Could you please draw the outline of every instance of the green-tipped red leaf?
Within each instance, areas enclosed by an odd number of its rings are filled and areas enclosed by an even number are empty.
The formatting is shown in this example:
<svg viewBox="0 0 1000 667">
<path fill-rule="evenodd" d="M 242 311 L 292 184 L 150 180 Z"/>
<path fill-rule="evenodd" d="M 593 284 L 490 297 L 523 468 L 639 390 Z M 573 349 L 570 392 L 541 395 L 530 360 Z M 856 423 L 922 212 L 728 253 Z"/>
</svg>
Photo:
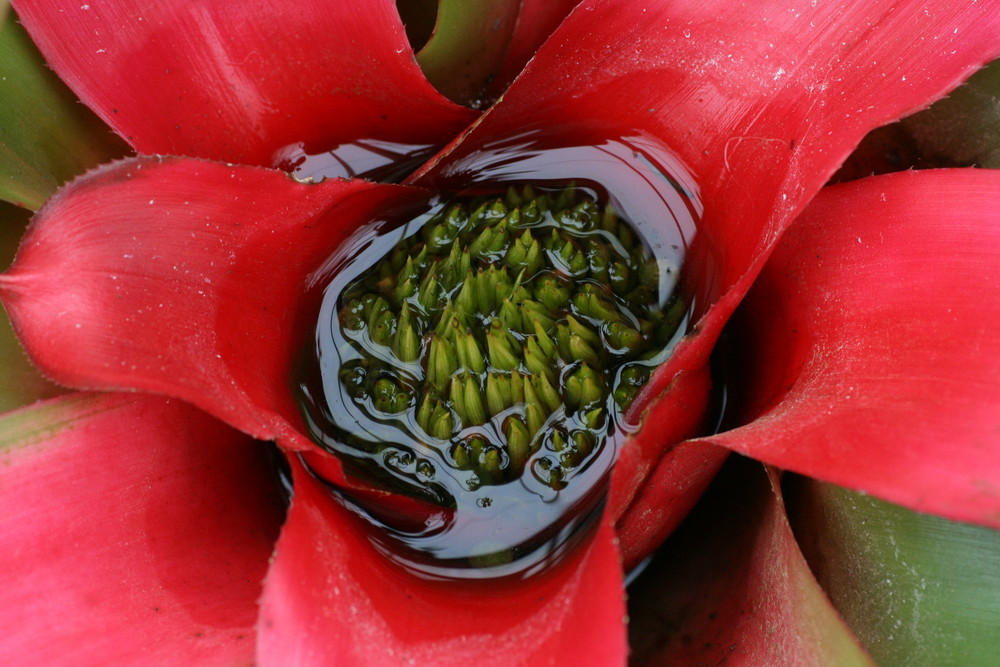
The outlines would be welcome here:
<svg viewBox="0 0 1000 667">
<path fill-rule="evenodd" d="M 135 158 L 104 167 L 65 187 L 36 217 L 11 270 L 0 278 L 0 295 L 30 356 L 50 377 L 69 386 L 91 388 L 130 388 L 179 397 L 195 404 L 245 432 L 263 439 L 277 439 L 288 448 L 306 448 L 299 415 L 290 390 L 294 365 L 309 337 L 314 305 L 306 299 L 308 278 L 358 225 L 387 215 L 396 207 L 419 200 L 425 194 L 411 188 L 332 179 L 316 185 L 300 184 L 278 171 L 180 158 Z"/>
<path fill-rule="evenodd" d="M 282 513 L 275 482 L 262 456 L 262 446 L 184 403 L 140 395 L 75 395 L 52 400 L 0 418 L 0 527 L 2 531 L 0 609 L 4 630 L 0 659 L 5 664 L 58 665 L 249 664 L 254 656 L 257 601 Z"/>
<path fill-rule="evenodd" d="M 439 0 L 436 23 L 429 41 L 417 54 L 417 59 L 428 79 L 447 97 L 459 103 L 474 106 L 481 106 L 486 87 L 500 68 L 512 37 L 520 10 L 521 0 L 479 0 L 471 4 L 465 0 Z"/>
<path fill-rule="evenodd" d="M 498 98 L 518 75 L 550 35 L 581 0 L 521 0 L 518 17 L 500 68 L 487 87 L 486 99 L 493 100 Z"/>
</svg>

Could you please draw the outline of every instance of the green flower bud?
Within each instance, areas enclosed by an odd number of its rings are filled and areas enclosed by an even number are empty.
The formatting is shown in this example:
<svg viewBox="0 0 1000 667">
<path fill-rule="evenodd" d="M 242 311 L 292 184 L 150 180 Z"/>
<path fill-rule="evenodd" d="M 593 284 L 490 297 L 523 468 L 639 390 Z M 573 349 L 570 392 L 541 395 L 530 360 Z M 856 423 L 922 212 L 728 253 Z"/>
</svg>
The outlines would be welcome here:
<svg viewBox="0 0 1000 667">
<path fill-rule="evenodd" d="M 393 351 L 399 360 L 405 362 L 412 362 L 419 359 L 421 348 L 421 334 L 419 330 L 419 321 L 412 316 L 408 303 L 404 303 L 401 312 L 393 342 Z"/>
<path fill-rule="evenodd" d="M 522 420 L 518 417 L 511 417 L 506 421 L 505 428 L 505 434 L 507 441 L 507 446 L 512 466 L 519 470 L 523 468 L 531 451 L 531 434 Z"/>
<path fill-rule="evenodd" d="M 526 370 L 533 375 L 545 375 L 555 379 L 555 371 L 548 356 L 542 351 L 534 337 L 529 337 L 526 342 L 523 348 L 523 360 Z"/>
<path fill-rule="evenodd" d="M 506 376 L 496 373 L 491 373 L 487 375 L 486 386 L 486 391 L 487 407 L 490 413 L 494 415 L 498 414 L 512 405 L 513 403 L 511 395 L 510 378 Z"/>
<path fill-rule="evenodd" d="M 393 414 L 398 414 L 410 407 L 410 398 L 409 394 L 401 390 L 393 381 L 386 378 L 381 378 L 375 382 L 373 397 L 373 402 L 376 409 L 382 412 Z"/>
<path fill-rule="evenodd" d="M 555 274 L 551 274 L 538 279 L 534 292 L 534 298 L 552 311 L 559 311 L 567 306 L 571 293 L 569 287 L 557 278 Z"/>
<path fill-rule="evenodd" d="M 535 393 L 544 407 L 547 414 L 551 414 L 563 405 L 563 399 L 550 381 L 547 375 L 544 374 L 532 376 L 531 383 Z"/>
<path fill-rule="evenodd" d="M 499 448 L 495 446 L 487 446 L 480 456 L 480 469 L 488 476 L 492 479 L 499 479 L 502 475 L 502 454 Z"/>
<path fill-rule="evenodd" d="M 542 220 L 544 214 L 544 210 L 539 204 L 537 200 L 533 199 L 521 207 L 521 224 L 525 226 L 532 226 Z"/>
<path fill-rule="evenodd" d="M 459 331 L 456 335 L 454 344 L 460 367 L 477 374 L 485 373 L 486 368 L 486 361 L 479 347 L 475 337 L 470 331 Z"/>
<path fill-rule="evenodd" d="M 631 353 L 642 349 L 643 343 L 643 336 L 639 331 L 620 322 L 613 322 L 606 327 L 607 334 L 606 339 L 609 345 L 617 351 Z"/>
<path fill-rule="evenodd" d="M 498 370 L 510 371 L 520 367 L 520 356 L 512 344 L 510 338 L 503 330 L 496 327 L 492 327 L 486 332 L 487 347 L 491 366 Z"/>
</svg>

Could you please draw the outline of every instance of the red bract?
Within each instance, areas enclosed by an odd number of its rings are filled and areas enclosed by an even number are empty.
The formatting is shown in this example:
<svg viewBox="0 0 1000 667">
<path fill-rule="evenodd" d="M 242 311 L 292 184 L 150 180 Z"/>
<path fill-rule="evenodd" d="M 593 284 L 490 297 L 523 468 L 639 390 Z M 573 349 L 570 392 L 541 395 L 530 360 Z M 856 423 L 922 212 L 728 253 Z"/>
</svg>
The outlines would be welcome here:
<svg viewBox="0 0 1000 667">
<path fill-rule="evenodd" d="M 706 207 L 686 270 L 698 276 L 714 258 L 714 301 L 642 395 L 643 428 L 624 446 L 613 472 L 608 512 L 593 540 L 559 569 L 509 589 L 455 589 L 417 579 L 383 562 L 342 508 L 292 459 L 295 495 L 263 588 L 256 658 L 263 664 L 395 663 L 401 660 L 493 664 L 615 663 L 626 656 L 622 571 L 648 554 L 688 511 L 731 450 L 952 518 L 1000 526 L 998 427 L 1000 344 L 989 328 L 1000 314 L 996 201 L 1000 180 L 994 173 L 948 172 L 896 176 L 818 191 L 866 132 L 931 102 L 1000 52 L 1000 11 L 984 2 L 779 3 L 587 1 L 575 8 L 495 105 L 480 116 L 445 100 L 422 79 L 391 2 L 332 3 L 107 2 L 15 2 L 15 8 L 58 74 L 138 151 L 185 157 L 137 157 L 102 167 L 64 187 L 37 215 L 11 270 L 0 278 L 0 294 L 31 357 L 54 379 L 80 389 L 134 389 L 183 399 L 252 437 L 275 440 L 287 451 L 312 449 L 288 390 L 308 280 L 345 235 L 371 218 L 463 180 L 489 144 L 528 128 L 582 146 L 613 137 L 642 136 L 670 148 L 693 175 Z M 316 151 L 371 138 L 409 145 L 448 145 L 401 186 L 341 180 L 302 185 L 273 169 L 286 146 L 302 143 Z M 121 426 L 142 419 L 124 400 L 69 399 L 52 406 L 92 448 L 54 438 L 44 446 L 97 475 L 103 462 L 150 454 L 121 448 Z M 709 393 L 709 358 L 723 328 L 743 301 L 733 327 L 737 356 L 732 381 L 741 427 L 696 441 Z M 225 626 L 247 631 L 215 638 L 216 660 L 244 659 L 253 596 L 239 590 Z M 173 633 L 200 661 L 199 644 L 147 606 L 101 606 L 163 638 Z M 179 430 L 198 422 L 227 442 L 241 439 L 197 412 L 142 398 L 139 403 Z M 78 575 L 54 573 L 52 556 L 13 555 L 13 570 L 76 591 Z M 50 624 L 45 611 L 21 618 L 26 647 L 43 647 L 46 627 L 69 643 L 79 641 L 72 627 Z M 28 486 L 53 463 L 30 457 L 3 472 Z M 240 567 L 264 569 L 265 553 L 232 535 Z M 43 533 L 59 531 L 65 517 L 38 510 L 19 520 Z M 114 402 L 120 421 L 86 417 L 73 401 Z M 761 589 L 780 577 L 758 552 L 746 572 Z M 521 30 L 506 69 L 518 67 L 541 34 Z M 780 520 L 766 528 L 789 564 L 798 558 Z M 194 464 L 191 495 L 214 484 L 218 470 Z M 746 623 L 746 641 L 760 648 L 768 624 Z M 799 570 L 798 599 L 823 599 Z M 192 576 L 175 599 L 202 604 L 186 587 L 206 585 Z M 141 431 L 160 452 L 169 433 Z M 787 650 L 815 631 L 781 636 Z M 100 644 L 90 656 L 114 658 L 114 648 Z M 117 603 L 124 590 L 102 587 Z"/>
<path fill-rule="evenodd" d="M 4 416 L 3 483 L 0 492 L 6 509 L 0 522 L 5 542 L 0 559 L 6 579 L 2 617 L 11 629 L 0 650 L 7 664 L 194 664 L 245 663 L 252 660 L 260 582 L 283 516 L 262 451 L 251 440 L 184 403 L 143 395 L 79 394 Z"/>
</svg>

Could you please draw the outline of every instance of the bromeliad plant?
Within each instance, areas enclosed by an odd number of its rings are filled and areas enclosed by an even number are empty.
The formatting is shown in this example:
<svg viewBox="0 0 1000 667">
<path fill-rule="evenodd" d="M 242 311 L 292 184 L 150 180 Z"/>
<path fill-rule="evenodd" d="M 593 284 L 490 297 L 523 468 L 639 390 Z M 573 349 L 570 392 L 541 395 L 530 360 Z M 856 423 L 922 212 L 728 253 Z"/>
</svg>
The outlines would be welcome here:
<svg viewBox="0 0 1000 667">
<path fill-rule="evenodd" d="M 394 3 L 247 3 L 23 2 L 13 6 L 52 68 L 138 155 L 105 164 L 62 186 L 37 213 L 11 268 L 0 279 L 0 295 L 28 354 L 57 383 L 87 391 L 15 412 L 4 419 L 4 571 L 17 573 L 4 592 L 9 634 L 1 655 L 37 661 L 320 664 L 625 662 L 627 653 L 623 576 L 671 534 L 732 452 L 951 519 L 1000 528 L 997 415 L 1000 350 L 991 326 L 1000 316 L 995 172 L 968 170 L 899 174 L 821 189 L 865 133 L 940 98 L 1000 51 L 1000 12 L 986 3 L 911 1 L 846 4 L 625 1 L 482 3 L 481 41 L 461 37 L 459 3 L 442 3 L 439 30 L 414 60 Z M 810 575 L 785 518 L 776 469 L 753 469 L 744 488 L 727 472 L 719 481 L 748 495 L 734 512 L 708 502 L 692 519 L 725 525 L 706 546 L 688 526 L 664 548 L 671 577 L 632 607 L 636 660 L 863 663 L 867 657 Z M 538 498 L 583 497 L 568 531 L 563 510 L 510 540 L 541 507 L 503 491 L 521 488 Z M 7 198 L 31 205 L 45 187 L 20 187 L 16 168 Z M 278 458 L 293 489 L 286 512 L 271 474 Z M 843 528 L 805 517 L 803 536 L 815 546 L 815 524 L 845 543 Z M 713 434 L 713 356 L 717 399 L 726 388 L 721 431 Z M 835 567 L 821 574 L 842 607 Z M 665 277 L 670 257 L 683 258 L 679 279 Z M 524 552 L 553 554 L 517 570 Z M 252 438 L 277 442 L 275 456 Z"/>
</svg>

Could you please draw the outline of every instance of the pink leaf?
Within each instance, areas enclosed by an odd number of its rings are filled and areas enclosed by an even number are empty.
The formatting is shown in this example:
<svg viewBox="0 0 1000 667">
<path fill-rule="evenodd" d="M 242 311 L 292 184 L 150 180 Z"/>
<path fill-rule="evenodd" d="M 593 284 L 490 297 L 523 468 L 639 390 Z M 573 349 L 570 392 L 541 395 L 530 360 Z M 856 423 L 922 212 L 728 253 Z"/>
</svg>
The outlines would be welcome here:
<svg viewBox="0 0 1000 667">
<path fill-rule="evenodd" d="M 130 388 L 170 395 L 190 401 L 245 432 L 261 439 L 278 439 L 287 448 L 310 448 L 300 433 L 301 419 L 290 390 L 293 369 L 313 323 L 302 320 L 315 313 L 306 297 L 307 278 L 359 224 L 388 215 L 393 208 L 421 200 L 426 194 L 411 188 L 332 179 L 316 185 L 301 184 L 276 171 L 180 158 L 135 158 L 101 168 L 67 186 L 36 216 L 10 272 L 0 278 L 0 293 L 16 329 L 34 361 L 54 379 L 70 386 L 89 388 Z"/>
<path fill-rule="evenodd" d="M 282 514 L 275 483 L 259 444 L 180 402 L 139 395 L 76 394 L 36 405 L 5 416 L 0 422 L 4 438 L 0 446 L 0 527 L 5 545 L 0 551 L 0 569 L 4 574 L 0 607 L 5 633 L 0 653 L 2 664 L 62 665 L 71 664 L 249 664 L 254 652 L 257 599 Z"/>
<path fill-rule="evenodd" d="M 1000 315 L 1000 177 L 997 171 L 946 170 L 902 173 L 831 187 L 823 192 L 785 236 L 733 325 L 733 344 L 741 373 L 732 385 L 747 425 L 709 440 L 780 467 L 867 492 L 920 511 L 1000 528 L 1000 337 L 996 334 Z"/>
<path fill-rule="evenodd" d="M 403 663 L 444 665 L 500 665 L 623 664 L 626 653 L 622 575 L 613 533 L 605 517 L 587 545 L 549 573 L 537 575 L 525 583 L 498 581 L 467 584 L 431 581 L 408 574 L 369 544 L 357 520 L 338 504 L 321 484 L 294 461 L 295 497 L 265 587 L 260 622 L 259 662 L 264 666 L 349 664 L 394 665 Z"/>
</svg>

